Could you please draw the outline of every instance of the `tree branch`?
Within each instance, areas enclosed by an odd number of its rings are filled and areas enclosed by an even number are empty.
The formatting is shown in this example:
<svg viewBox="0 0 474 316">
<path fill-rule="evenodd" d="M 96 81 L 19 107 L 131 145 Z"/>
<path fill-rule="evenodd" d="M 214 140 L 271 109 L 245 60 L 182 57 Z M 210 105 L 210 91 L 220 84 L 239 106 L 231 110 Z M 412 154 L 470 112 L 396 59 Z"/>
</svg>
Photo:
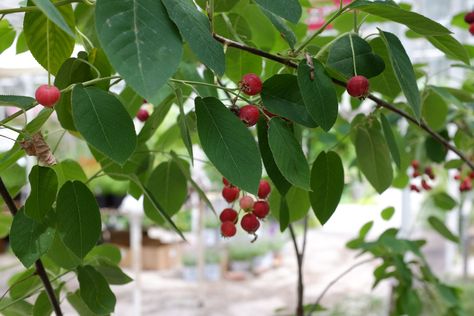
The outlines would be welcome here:
<svg viewBox="0 0 474 316">
<path fill-rule="evenodd" d="M 288 226 L 293 243 L 295 251 L 296 258 L 297 260 L 298 274 L 297 291 L 297 301 L 296 316 L 304 316 L 304 312 L 303 297 L 304 293 L 303 276 L 303 256 L 301 252 L 299 250 L 297 243 L 296 235 L 294 231 L 293 227 L 290 223 L 289 226 Z"/>
<path fill-rule="evenodd" d="M 35 263 L 36 273 L 40 278 L 43 284 L 48 297 L 53 308 L 57 316 L 61 316 L 63 315 L 61 310 L 60 305 L 55 295 L 54 290 L 49 279 L 42 262 L 39 258 Z M 14 216 L 19 212 L 16 206 L 1 177 L 0 178 L 0 193 L 2 197 L 9 209 L 12 215 Z"/>
<path fill-rule="evenodd" d="M 419 122 L 409 114 L 399 109 L 393 105 L 371 94 L 367 97 L 378 105 L 377 106 L 385 108 L 403 117 L 417 126 L 426 132 L 438 142 L 446 148 L 456 154 L 460 158 L 474 171 L 474 162 L 470 161 L 467 156 L 439 134 L 433 130 L 423 122 Z M 272 54 L 261 50 L 226 38 L 217 34 L 214 34 L 214 38 L 226 46 L 239 49 L 285 65 L 292 68 L 297 68 L 298 66 L 296 63 L 284 57 Z M 346 83 L 332 77 L 332 81 L 336 84 L 342 87 L 346 88 Z"/>
</svg>

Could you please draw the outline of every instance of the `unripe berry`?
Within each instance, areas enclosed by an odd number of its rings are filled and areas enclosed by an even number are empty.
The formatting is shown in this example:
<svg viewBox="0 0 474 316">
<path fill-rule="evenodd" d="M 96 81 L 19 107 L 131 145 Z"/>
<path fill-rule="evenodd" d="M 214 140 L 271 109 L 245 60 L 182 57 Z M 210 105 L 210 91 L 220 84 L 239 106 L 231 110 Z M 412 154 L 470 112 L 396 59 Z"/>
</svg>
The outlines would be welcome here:
<svg viewBox="0 0 474 316">
<path fill-rule="evenodd" d="M 244 215 L 241 220 L 241 226 L 244 230 L 250 234 L 255 233 L 258 229 L 260 227 L 260 223 L 258 219 L 254 214 L 250 213 L 249 213 L 245 215 Z"/>
<path fill-rule="evenodd" d="M 222 195 L 225 200 L 229 203 L 233 202 L 234 201 L 238 198 L 240 191 L 237 187 L 224 187 L 222 191 Z"/>
<path fill-rule="evenodd" d="M 259 218 L 261 219 L 265 218 L 268 214 L 270 209 L 269 205 L 267 201 L 258 201 L 254 203 L 253 210 L 253 214 Z"/>
<path fill-rule="evenodd" d="M 262 199 L 266 199 L 270 193 L 271 191 L 271 187 L 269 183 L 265 180 L 261 180 L 259 184 L 258 193 L 258 197 Z"/>
<path fill-rule="evenodd" d="M 241 108 L 239 114 L 240 119 L 249 127 L 253 126 L 258 122 L 259 116 L 259 109 L 254 105 L 246 105 Z"/>
<path fill-rule="evenodd" d="M 469 33 L 470 31 L 471 35 L 474 35 L 474 23 L 472 24 L 470 24 L 469 29 Z"/>
<path fill-rule="evenodd" d="M 56 86 L 42 85 L 36 90 L 35 95 L 36 101 L 40 104 L 46 107 L 51 108 L 59 101 L 61 93 L 59 89 Z"/>
<path fill-rule="evenodd" d="M 139 121 L 144 122 L 150 117 L 149 113 L 146 109 L 142 108 L 140 108 L 136 116 Z"/>
<path fill-rule="evenodd" d="M 260 78 L 260 77 L 255 74 L 251 73 L 250 73 L 243 76 L 241 82 L 240 81 L 240 86 L 241 88 L 244 93 L 251 96 L 256 95 L 260 93 L 262 89 L 262 82 Z"/>
<path fill-rule="evenodd" d="M 247 195 L 248 196 L 244 196 L 241 198 L 239 203 L 241 208 L 245 210 L 253 209 L 252 208 L 255 202 L 253 198 Z"/>
<path fill-rule="evenodd" d="M 464 20 L 467 24 L 471 24 L 474 23 L 474 12 L 470 12 L 468 13 L 464 16 Z"/>
<path fill-rule="evenodd" d="M 364 98 L 368 95 L 369 91 L 369 82 L 366 77 L 362 76 L 358 75 L 360 76 L 355 76 L 350 79 L 347 83 L 347 90 L 349 94 L 353 97 L 360 98 Z"/>
<path fill-rule="evenodd" d="M 230 222 L 223 222 L 221 225 L 221 235 L 224 237 L 233 237 L 236 233 L 236 227 L 234 223 Z"/>
<path fill-rule="evenodd" d="M 231 208 L 225 208 L 221 213 L 219 217 L 221 222 L 230 222 L 235 223 L 237 220 L 238 216 L 238 212 Z"/>
</svg>

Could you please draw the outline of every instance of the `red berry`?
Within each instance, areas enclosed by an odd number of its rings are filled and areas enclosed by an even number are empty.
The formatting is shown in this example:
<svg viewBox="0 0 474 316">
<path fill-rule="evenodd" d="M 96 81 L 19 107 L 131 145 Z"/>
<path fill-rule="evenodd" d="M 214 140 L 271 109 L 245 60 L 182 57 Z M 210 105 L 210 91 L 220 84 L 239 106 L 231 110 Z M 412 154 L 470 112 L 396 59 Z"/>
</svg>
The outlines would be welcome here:
<svg viewBox="0 0 474 316">
<path fill-rule="evenodd" d="M 271 187 L 269 183 L 265 180 L 261 180 L 259 185 L 258 192 L 258 197 L 262 199 L 263 199 L 267 198 L 271 191 Z"/>
<path fill-rule="evenodd" d="M 223 176 L 222 181 L 225 187 L 226 186 L 227 188 L 227 186 L 231 186 L 231 183 L 224 177 Z"/>
<path fill-rule="evenodd" d="M 416 178 L 420 176 L 421 174 L 416 170 L 415 170 L 412 175 L 413 178 Z"/>
<path fill-rule="evenodd" d="M 419 167 L 419 162 L 417 160 L 413 160 L 411 163 L 411 165 L 414 169 L 418 169 Z"/>
<path fill-rule="evenodd" d="M 220 215 L 219 218 L 221 222 L 230 222 L 234 223 L 237 221 L 238 217 L 238 212 L 231 208 L 227 208 L 223 210 Z"/>
<path fill-rule="evenodd" d="M 258 219 L 254 214 L 250 213 L 244 215 L 241 220 L 241 227 L 246 231 L 251 234 L 256 232 L 260 226 L 260 223 Z"/>
<path fill-rule="evenodd" d="M 418 192 L 419 194 L 420 191 L 418 187 L 416 185 L 412 184 L 411 186 L 410 184 L 410 190 L 413 191 Z"/>
<path fill-rule="evenodd" d="M 259 109 L 254 105 L 245 105 L 247 106 L 243 106 L 240 110 L 239 116 L 242 121 L 249 127 L 254 126 L 257 122 L 259 118 Z"/>
<path fill-rule="evenodd" d="M 474 23 L 474 12 L 470 12 L 468 13 L 464 16 L 464 20 L 467 24 L 471 24 Z"/>
<path fill-rule="evenodd" d="M 363 76 L 353 76 L 347 83 L 347 90 L 349 94 L 353 97 L 360 98 L 364 98 L 368 95 L 369 91 L 369 82 L 367 78 Z"/>
<path fill-rule="evenodd" d="M 36 101 L 40 104 L 46 107 L 51 108 L 53 107 L 55 103 L 57 103 L 60 98 L 61 92 L 56 86 L 42 85 L 36 90 L 35 95 Z"/>
<path fill-rule="evenodd" d="M 474 171 L 471 171 L 468 176 L 471 180 L 474 180 Z"/>
<path fill-rule="evenodd" d="M 422 188 L 427 191 L 429 191 L 433 188 L 424 180 L 422 180 L 421 183 Z"/>
<path fill-rule="evenodd" d="M 247 195 L 248 196 L 244 196 L 241 198 L 239 203 L 241 208 L 245 210 L 248 210 L 253 208 L 255 202 L 253 198 Z"/>
<path fill-rule="evenodd" d="M 224 187 L 222 191 L 222 195 L 227 202 L 230 203 L 234 201 L 238 198 L 240 191 L 237 187 Z"/>
<path fill-rule="evenodd" d="M 454 177 L 455 180 L 460 180 L 461 179 L 461 175 L 460 174 L 456 174 Z"/>
<path fill-rule="evenodd" d="M 474 35 L 474 23 L 472 24 L 470 24 L 469 29 L 469 33 L 470 31 L 471 35 Z"/>
<path fill-rule="evenodd" d="M 146 109 L 142 108 L 140 108 L 136 115 L 137 119 L 142 122 L 145 122 L 149 117 L 150 116 L 148 111 Z"/>
<path fill-rule="evenodd" d="M 260 77 L 255 74 L 251 73 L 250 73 L 243 76 L 241 81 L 240 84 L 242 91 L 246 94 L 251 96 L 256 95 L 260 93 L 262 89 L 262 82 L 260 78 Z"/>
<path fill-rule="evenodd" d="M 256 203 L 255 201 L 254 207 L 253 214 L 259 218 L 261 219 L 265 218 L 268 214 L 270 209 L 269 205 L 267 201 L 257 201 Z"/>
<path fill-rule="evenodd" d="M 470 191 L 472 188 L 472 180 L 468 177 L 469 178 L 465 178 L 461 184 L 461 191 Z"/>
<path fill-rule="evenodd" d="M 233 237 L 236 233 L 236 227 L 234 223 L 232 222 L 226 221 L 228 222 L 223 222 L 221 225 L 221 235 L 224 237 Z"/>
</svg>

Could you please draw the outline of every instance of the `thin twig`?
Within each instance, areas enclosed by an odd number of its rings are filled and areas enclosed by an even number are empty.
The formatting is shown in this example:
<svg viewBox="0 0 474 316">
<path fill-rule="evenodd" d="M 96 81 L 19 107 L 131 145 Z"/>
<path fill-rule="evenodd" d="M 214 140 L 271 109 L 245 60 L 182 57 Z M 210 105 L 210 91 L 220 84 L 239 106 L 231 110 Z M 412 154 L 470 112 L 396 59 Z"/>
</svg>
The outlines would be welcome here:
<svg viewBox="0 0 474 316">
<path fill-rule="evenodd" d="M 293 227 L 290 223 L 289 226 L 288 226 L 293 243 L 295 251 L 297 262 L 298 271 L 297 292 L 297 299 L 296 316 L 304 316 L 303 296 L 304 292 L 303 277 L 303 259 L 302 252 L 300 252 L 297 243 L 296 235 L 294 231 Z"/>
</svg>

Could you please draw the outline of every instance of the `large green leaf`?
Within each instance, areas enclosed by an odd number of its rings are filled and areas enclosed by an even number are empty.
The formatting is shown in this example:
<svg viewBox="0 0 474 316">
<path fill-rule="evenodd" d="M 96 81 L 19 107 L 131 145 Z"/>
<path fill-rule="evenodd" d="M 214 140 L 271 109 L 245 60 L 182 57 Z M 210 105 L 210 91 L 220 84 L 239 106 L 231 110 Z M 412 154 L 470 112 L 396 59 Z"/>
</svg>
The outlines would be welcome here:
<svg viewBox="0 0 474 316">
<path fill-rule="evenodd" d="M 47 18 L 62 30 L 68 34 L 73 38 L 75 38 L 75 33 L 71 29 L 71 28 L 66 21 L 59 11 L 53 4 L 50 0 L 32 0 L 35 5 L 42 11 Z"/>
<path fill-rule="evenodd" d="M 4 238 L 5 237 L 9 234 L 10 228 L 12 224 L 13 220 L 13 218 L 10 214 L 4 213 L 6 214 L 0 213 L 0 238 Z"/>
<path fill-rule="evenodd" d="M 382 31 L 380 29 L 380 34 L 386 45 L 388 50 L 391 63 L 398 81 L 407 99 L 408 103 L 411 107 L 418 120 L 421 116 L 421 99 L 414 70 L 408 55 L 398 37 L 391 33 Z"/>
<path fill-rule="evenodd" d="M 452 33 L 447 28 L 436 22 L 420 14 L 402 9 L 392 1 L 382 1 L 378 0 L 373 2 L 366 0 L 358 0 L 351 4 L 350 8 L 360 10 L 370 14 L 374 15 L 399 23 L 404 24 L 412 30 L 422 35 L 444 35 Z"/>
<path fill-rule="evenodd" d="M 36 100 L 33 98 L 24 96 L 2 95 L 0 95 L 0 106 L 14 106 L 24 110 L 28 110 L 34 106 Z"/>
<path fill-rule="evenodd" d="M 82 182 L 76 181 L 72 182 L 68 180 L 61 188 L 58 194 L 56 213 L 57 221 L 56 226 L 63 242 L 74 254 L 80 258 L 84 258 L 87 253 L 96 245 L 101 233 L 101 221 L 99 208 L 95 199 L 91 191 Z"/>
<path fill-rule="evenodd" d="M 161 1 L 153 0 L 98 0 L 96 4 L 96 27 L 100 42 L 114 68 L 123 76 L 125 80 L 132 88 L 149 101 L 153 102 L 159 90 L 176 71 L 182 56 L 182 42 L 178 31 L 173 23 L 169 18 L 165 8 Z"/>
<path fill-rule="evenodd" d="M 38 287 L 41 283 L 40 278 L 36 275 L 34 266 L 24 271 L 22 271 L 15 274 L 8 280 L 8 284 L 10 288 L 9 296 L 13 299 L 17 299 L 21 298 L 27 294 L 32 290 Z M 30 313 L 26 315 L 31 315 Z"/>
<path fill-rule="evenodd" d="M 435 91 L 431 89 L 427 89 L 427 95 L 423 99 L 422 115 L 427 124 L 434 130 L 441 130 L 445 128 L 448 115 L 449 108 L 444 98 Z"/>
<path fill-rule="evenodd" d="M 254 139 L 248 128 L 231 112 L 217 99 L 211 97 L 207 98 L 196 98 L 195 104 L 197 119 L 197 127 L 201 145 L 207 156 L 221 174 L 238 187 L 250 193 L 257 193 L 262 171 L 261 160 L 260 154 Z"/>
<path fill-rule="evenodd" d="M 297 221 L 303 219 L 307 215 L 309 210 L 311 206 L 309 197 L 308 192 L 298 187 L 292 186 L 285 195 L 283 201 L 279 192 L 274 192 L 270 195 L 269 199 L 271 214 L 281 223 L 285 221 L 289 223 Z M 283 212 L 283 215 L 289 217 L 285 219 L 281 217 Z M 289 226 L 287 224 L 280 226 Z"/>
<path fill-rule="evenodd" d="M 281 173 L 276 164 L 268 142 L 268 127 L 266 119 L 261 117 L 257 124 L 258 142 L 264 166 L 267 173 L 274 185 L 283 197 L 288 191 L 291 187 L 291 185 L 285 178 Z"/>
<path fill-rule="evenodd" d="M 55 75 L 64 61 L 69 58 L 74 49 L 75 39 L 49 20 L 40 10 L 25 13 L 25 17 L 23 23 L 23 30 L 28 47 L 34 58 L 46 69 Z M 57 9 L 64 19 L 67 25 L 72 29 L 74 28 L 74 16 L 71 4 L 61 6 Z M 30 0 L 28 4 L 32 4 Z"/>
<path fill-rule="evenodd" d="M 328 221 L 336 209 L 341 198 L 344 187 L 344 170 L 341 158 L 339 156 L 336 152 L 331 151 L 327 152 L 321 152 L 315 161 L 312 168 L 311 175 L 311 192 L 309 192 L 309 196 L 313 210 L 320 223 L 323 225 Z"/>
<path fill-rule="evenodd" d="M 456 200 L 453 199 L 450 195 L 445 192 L 438 192 L 432 196 L 434 202 L 436 206 L 443 210 L 448 211 L 454 208 L 457 204 Z"/>
<path fill-rule="evenodd" d="M 370 78 L 381 74 L 385 68 L 385 63 L 381 57 L 373 53 L 371 46 L 362 38 L 354 34 L 349 34 L 334 42 L 331 46 L 327 62 L 328 66 L 329 67 L 336 70 L 342 74 L 348 79 L 356 74 Z M 354 58 L 355 62 L 356 72 L 354 69 Z"/>
<path fill-rule="evenodd" d="M 390 153 L 394 161 L 399 168 L 401 168 L 401 160 L 400 151 L 397 143 L 391 126 L 389 122 L 386 117 L 382 114 L 380 115 L 382 125 L 383 133 L 387 142 L 388 148 L 389 146 Z"/>
<path fill-rule="evenodd" d="M 77 161 L 70 159 L 66 159 L 51 167 L 55 170 L 58 180 L 58 187 L 62 187 L 65 182 L 74 180 L 78 180 L 82 182 L 87 182 L 87 177 L 84 172 L 81 166 Z"/>
<path fill-rule="evenodd" d="M 453 59 L 461 61 L 468 65 L 470 64 L 469 55 L 465 47 L 451 35 L 442 35 L 438 36 L 427 36 L 427 38 L 431 43 L 434 46 L 446 54 L 447 57 Z"/>
<path fill-rule="evenodd" d="M 80 295 L 85 303 L 91 311 L 100 315 L 107 315 L 114 312 L 116 302 L 116 298 L 103 275 L 89 265 L 87 266 L 82 266 L 78 267 L 77 272 L 80 289 Z"/>
<path fill-rule="evenodd" d="M 113 265 L 105 262 L 101 262 L 98 266 L 95 267 L 99 273 L 101 273 L 104 278 L 106 279 L 107 283 L 114 285 L 122 285 L 127 284 L 133 281 L 133 279 L 131 278 L 120 269 L 117 265 Z"/>
<path fill-rule="evenodd" d="M 449 240 L 455 243 L 459 243 L 459 237 L 453 234 L 439 218 L 434 216 L 430 216 L 428 219 L 429 224 L 441 235 L 448 240 Z"/>
<path fill-rule="evenodd" d="M 116 246 L 111 244 L 102 244 L 93 248 L 88 254 L 84 260 L 87 264 L 96 265 L 104 261 L 114 265 L 118 265 L 121 260 L 121 253 L 120 249 Z"/>
<path fill-rule="evenodd" d="M 171 0 L 162 0 L 167 10 L 170 17 L 177 26 L 183 38 L 189 45 L 192 50 L 204 64 L 215 71 L 218 75 L 223 76 L 225 69 L 225 56 L 223 50 L 222 45 L 215 40 L 212 35 L 208 18 L 198 11 L 192 0 L 183 0 L 179 1 Z"/>
<path fill-rule="evenodd" d="M 87 305 L 82 298 L 80 294 L 80 290 L 75 291 L 77 292 L 67 294 L 67 299 L 68 301 L 74 308 L 80 316 L 98 316 L 99 314 L 92 312 L 90 308 Z"/>
<path fill-rule="evenodd" d="M 169 160 L 171 161 L 164 162 L 157 166 L 148 179 L 147 185 L 146 186 L 153 196 L 160 204 L 166 213 L 171 217 L 177 213 L 181 208 L 187 197 L 187 180 L 180 168 L 174 160 Z M 151 201 L 145 197 L 144 202 L 144 209 L 147 216 L 156 222 L 161 224 L 165 223 L 163 219 L 154 209 Z"/>
<path fill-rule="evenodd" d="M 338 114 L 338 101 L 335 88 L 330 77 L 327 74 L 323 65 L 317 59 L 312 59 L 313 65 L 308 65 L 307 60 L 302 60 L 298 67 L 298 84 L 307 110 L 315 122 L 325 131 L 329 131 L 336 121 Z"/>
<path fill-rule="evenodd" d="M 14 217 L 10 233 L 10 241 L 12 250 L 25 267 L 29 267 L 44 254 L 47 252 L 54 238 L 54 230 L 46 225 L 38 222 L 30 218 L 25 215 L 22 208 Z"/>
<path fill-rule="evenodd" d="M 228 48 L 225 55 L 226 59 L 226 74 L 232 81 L 237 82 L 241 81 L 242 76 L 248 73 L 254 73 L 259 74 L 262 69 L 262 58 L 258 56 L 252 54 L 238 49 L 232 48 Z"/>
<path fill-rule="evenodd" d="M 261 94 L 262 101 L 266 109 L 272 113 L 289 119 L 304 126 L 312 128 L 317 127 L 317 123 L 312 119 L 305 106 L 298 84 L 298 80 L 296 76 L 288 74 L 280 74 L 273 76 L 264 82 Z"/>
<path fill-rule="evenodd" d="M 15 30 L 8 21 L 8 20 L 4 19 L 0 21 L 0 53 L 1 53 L 7 49 L 13 44 L 15 37 L 16 33 Z"/>
<path fill-rule="evenodd" d="M 75 125 L 86 141 L 111 159 L 120 164 L 124 164 L 134 151 L 137 143 L 137 138 L 132 120 L 120 101 L 114 95 L 95 87 L 85 87 L 78 85 L 73 89 L 72 96 L 73 116 Z"/>
<path fill-rule="evenodd" d="M 365 122 L 361 122 L 354 127 L 354 143 L 356 150 L 358 164 L 361 171 L 377 192 L 382 193 L 392 184 L 393 174 L 389 149 L 387 144 L 381 132 L 381 128 L 376 120 L 373 118 Z"/>
<path fill-rule="evenodd" d="M 25 214 L 30 217 L 38 221 L 42 221 L 45 217 L 46 213 L 50 211 L 54 201 L 55 201 L 58 187 L 58 179 L 54 170 L 48 167 L 34 166 L 29 175 L 29 179 L 31 187 L 31 192 L 25 203 Z"/>
<path fill-rule="evenodd" d="M 393 83 L 397 81 L 394 70 L 391 64 L 389 54 L 384 42 L 380 37 L 377 37 L 370 42 L 370 44 L 374 53 L 381 57 L 385 64 L 385 68 L 383 72 L 375 77 L 371 78 L 370 83 L 371 90 L 378 92 L 391 99 L 392 100 L 396 98 L 400 94 L 401 90 L 400 86 Z"/>
<path fill-rule="evenodd" d="M 55 236 L 47 254 L 47 257 L 53 261 L 57 266 L 70 270 L 75 268 L 81 263 L 81 259 L 76 256 L 73 252 L 66 247 L 60 237 L 60 233 L 56 232 Z"/>
<path fill-rule="evenodd" d="M 295 24 L 300 20 L 302 14 L 302 10 L 301 6 L 297 0 L 255 0 L 255 2 L 264 8 L 272 12 L 277 15 L 282 17 Z"/>
<path fill-rule="evenodd" d="M 306 158 L 300 145 L 288 124 L 281 119 L 277 118 L 272 118 L 269 123 L 268 136 L 268 140 L 275 162 L 283 176 L 291 183 L 296 186 L 308 191 L 310 190 L 310 172 Z"/>
<path fill-rule="evenodd" d="M 288 44 L 293 49 L 296 44 L 297 40 L 296 36 L 292 29 L 286 24 L 284 20 L 279 17 L 275 15 L 271 12 L 267 10 L 262 8 L 262 11 L 265 15 L 275 27 Z"/>
</svg>

